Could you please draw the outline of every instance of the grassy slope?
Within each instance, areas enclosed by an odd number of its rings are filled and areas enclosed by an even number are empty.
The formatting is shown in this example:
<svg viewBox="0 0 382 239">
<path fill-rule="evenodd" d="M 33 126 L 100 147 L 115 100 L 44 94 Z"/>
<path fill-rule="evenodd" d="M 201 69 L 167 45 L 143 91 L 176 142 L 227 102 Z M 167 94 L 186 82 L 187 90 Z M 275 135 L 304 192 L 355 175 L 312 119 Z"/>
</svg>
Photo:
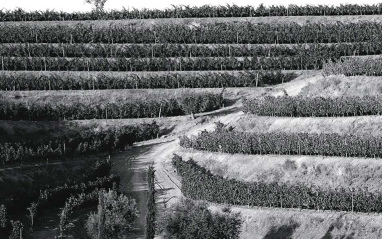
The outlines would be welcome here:
<svg viewBox="0 0 382 239">
<path fill-rule="evenodd" d="M 131 120 L 126 120 L 120 121 L 123 123 L 116 123 L 115 124 L 116 120 L 109 120 L 99 121 L 95 120 L 77 121 L 14 121 L 0 120 L 0 142 L 15 142 L 32 140 L 32 141 L 38 137 L 39 139 L 44 138 L 52 138 L 58 137 L 72 133 L 91 130 L 94 131 L 105 130 L 111 127 L 117 126 L 134 125 L 142 123 L 152 123 L 154 119 L 133 119 Z"/>
<path fill-rule="evenodd" d="M 237 121 L 230 124 L 236 128 L 236 130 L 252 133 L 271 132 L 284 132 L 297 133 L 301 132 L 310 133 L 327 133 L 350 134 L 369 134 L 377 136 L 382 136 L 382 118 L 379 116 L 344 117 L 324 117 L 316 118 L 306 117 L 302 118 L 257 116 L 249 114 L 247 115 L 243 114 Z"/>
<path fill-rule="evenodd" d="M 336 43 L 312 43 L 290 44 L 259 44 L 223 43 L 219 44 L 215 43 L 205 44 L 196 43 L 198 44 L 182 43 L 149 43 L 151 44 L 143 43 L 112 43 L 113 47 L 117 49 L 129 46 L 153 46 L 157 45 L 159 46 L 163 45 L 170 46 L 172 45 L 177 46 L 182 45 L 180 46 L 197 47 L 207 47 L 211 49 L 219 48 L 223 46 L 240 47 L 245 47 L 250 49 L 253 47 L 258 47 L 260 46 L 264 48 L 271 47 L 285 47 L 304 46 L 306 47 L 318 45 L 327 46 L 336 45 Z M 70 46 L 76 46 L 76 45 L 90 49 L 94 48 L 96 46 L 108 46 L 112 44 L 100 43 L 71 43 L 73 44 L 65 43 L 29 43 L 29 47 L 37 46 L 41 46 L 48 45 L 55 48 L 62 49 L 61 47 Z M 12 46 L 25 45 L 22 43 L 2 43 L 1 46 Z M 345 44 L 351 45 L 353 43 L 340 43 Z M 348 57 L 353 57 L 352 55 Z"/>
<path fill-rule="evenodd" d="M 79 90 L 73 91 L 37 91 L 3 92 L 0 98 L 7 101 L 20 102 L 34 102 L 43 104 L 46 102 L 61 104 L 71 104 L 77 102 L 92 104 L 97 104 L 104 102 L 112 103 L 116 102 L 132 100 L 146 100 L 148 97 L 163 98 L 175 97 L 182 94 L 196 90 L 188 89 L 138 89 L 131 89 L 127 90 L 107 90 L 83 91 Z M 220 93 L 222 89 L 202 89 L 198 92 L 207 92 Z"/>
<path fill-rule="evenodd" d="M 363 134 L 382 135 L 382 118 L 378 116 L 346 117 L 326 117 L 314 118 L 308 117 L 304 118 L 288 117 L 275 117 L 257 116 L 249 114 L 245 115 L 243 113 L 238 120 L 230 124 L 238 130 L 249 132 L 277 132 L 281 131 L 286 132 L 328 133 L 351 134 Z M 283 95 L 284 90 L 291 96 L 315 97 L 364 96 L 380 96 L 382 93 L 382 84 L 381 77 L 374 77 L 360 76 L 354 77 L 336 76 L 332 76 L 325 78 L 317 74 L 313 73 L 309 75 L 304 75 L 290 82 L 272 88 L 266 93 L 277 96 Z"/>
<path fill-rule="evenodd" d="M 240 237 L 242 239 L 272 239 L 279 238 L 318 239 L 341 238 L 374 239 L 378 239 L 382 237 L 382 229 L 380 225 L 382 224 L 382 215 L 370 214 L 355 214 L 339 212 L 329 212 L 287 209 L 275 209 L 259 208 L 255 210 L 241 207 L 232 207 L 232 212 L 240 212 L 243 219 L 242 231 Z M 220 210 L 221 206 L 213 205 L 209 207 L 213 210 Z"/>
<path fill-rule="evenodd" d="M 346 76 L 330 76 L 325 78 L 324 77 L 320 78 L 313 84 L 309 84 L 301 90 L 300 96 L 315 97 L 319 96 L 324 97 L 353 96 L 376 96 L 382 94 L 382 77 L 362 76 L 344 77 Z"/>
<path fill-rule="evenodd" d="M 58 91 L 22 91 L 14 92 L 8 91 L 1 94 L 0 99 L 4 99 L 8 101 L 21 102 L 38 102 L 42 103 L 44 102 L 67 103 L 67 104 L 75 102 L 88 102 L 94 104 L 102 102 L 108 102 L 110 103 L 120 101 L 135 99 L 139 99 L 146 100 L 148 96 L 153 97 L 166 98 L 179 96 L 186 93 L 195 92 L 206 92 L 218 94 L 222 92 L 222 88 L 205 88 L 201 89 L 139 89 L 117 90 L 94 90 Z M 227 88 L 224 94 L 225 98 L 230 99 L 251 95 L 256 95 L 260 92 L 266 92 L 265 88 L 248 87 L 246 88 Z"/>
<path fill-rule="evenodd" d="M 59 75 L 63 77 L 68 76 L 89 76 L 87 75 L 94 76 L 101 74 L 107 76 L 120 77 L 122 78 L 130 75 L 147 76 L 166 75 L 170 74 L 189 75 L 193 75 L 197 74 L 200 75 L 209 73 L 213 72 L 218 73 L 226 73 L 234 75 L 244 72 L 249 72 L 247 71 L 213 71 L 159 71 L 151 72 L 147 71 L 125 72 L 120 72 L 98 71 L 40 71 L 1 71 L 0 70 L 1 74 L 10 75 L 22 75 L 26 74 L 40 76 L 50 75 L 55 74 Z M 301 71 L 297 70 L 287 70 L 281 72 L 291 72 L 295 73 L 299 75 L 303 75 L 307 74 L 318 71 L 308 70 Z"/>
<path fill-rule="evenodd" d="M 138 27 L 151 27 L 157 25 L 163 24 L 167 25 L 171 24 L 188 25 L 195 25 L 208 23 L 241 22 L 249 22 L 253 24 L 277 24 L 296 23 L 300 24 L 315 23 L 334 23 L 338 22 L 346 23 L 363 21 L 380 22 L 382 21 L 382 15 L 355 15 L 353 16 L 298 16 L 264 17 L 257 17 L 227 18 L 186 18 L 152 19 L 143 19 L 121 20 L 110 20 L 88 21 L 64 21 L 20 22 L 6 22 L 2 24 L 11 25 L 33 25 L 37 26 L 52 25 L 61 25 L 63 26 L 79 24 L 101 26 L 107 26 L 111 24 L 118 25 L 124 25 Z"/>
<path fill-rule="evenodd" d="M 237 154 L 233 155 L 220 153 L 214 153 L 191 150 L 183 150 L 177 153 L 186 160 L 191 158 L 198 162 L 198 164 L 210 170 L 214 174 L 243 181 L 254 182 L 262 181 L 271 183 L 272 182 L 289 183 L 293 184 L 302 183 L 310 185 L 316 185 L 323 188 L 350 187 L 359 188 L 363 188 L 367 187 L 370 192 L 382 192 L 380 185 L 382 178 L 382 159 L 333 157 L 311 156 L 266 155 L 245 155 Z"/>
</svg>

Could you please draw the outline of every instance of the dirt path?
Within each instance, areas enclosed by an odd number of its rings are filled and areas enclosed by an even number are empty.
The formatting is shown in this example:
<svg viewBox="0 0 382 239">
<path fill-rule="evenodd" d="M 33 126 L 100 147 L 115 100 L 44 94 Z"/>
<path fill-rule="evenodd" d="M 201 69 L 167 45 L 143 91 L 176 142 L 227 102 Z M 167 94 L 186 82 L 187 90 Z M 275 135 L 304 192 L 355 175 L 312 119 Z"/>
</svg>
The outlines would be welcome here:
<svg viewBox="0 0 382 239">
<path fill-rule="evenodd" d="M 147 170 L 150 165 L 154 166 L 155 170 L 157 197 L 156 201 L 157 203 L 158 214 L 157 222 L 160 223 L 160 217 L 166 209 L 178 200 L 181 196 L 181 181 L 171 163 L 172 156 L 180 149 L 178 137 L 183 134 L 188 136 L 195 135 L 201 131 L 206 130 L 210 131 L 214 129 L 215 122 L 219 121 L 225 124 L 236 121 L 245 114 L 238 109 L 238 105 L 225 108 L 203 115 L 198 115 L 196 120 L 191 120 L 186 123 L 177 125 L 176 133 L 164 139 L 157 139 L 139 143 L 132 148 L 124 152 L 117 154 L 112 157 L 113 164 L 112 173 L 119 175 L 121 178 L 120 190 L 125 194 L 136 199 L 139 211 L 139 217 L 136 223 L 134 233 L 127 238 L 144 238 L 145 218 L 147 210 L 146 202 L 147 182 L 146 180 Z"/>
<path fill-rule="evenodd" d="M 149 144 L 145 143 L 139 144 L 124 152 L 112 156 L 113 167 L 111 173 L 119 175 L 121 179 L 120 188 L 121 192 L 137 201 L 137 206 L 139 211 L 139 215 L 132 233 L 127 236 L 127 238 L 144 238 L 145 228 L 145 219 L 147 211 L 147 196 L 146 194 L 148 189 L 147 180 L 147 170 L 150 165 L 154 164 L 158 157 L 163 161 L 167 158 L 168 154 L 172 153 L 172 150 L 165 151 L 162 149 L 171 149 L 174 144 L 174 141 L 166 142 L 157 142 L 161 140 L 152 140 Z M 171 190 L 178 187 L 169 184 L 166 169 L 161 165 L 155 165 L 157 182 L 161 183 L 163 178 L 165 183 L 164 190 Z M 163 190 L 159 189 L 157 194 L 161 194 Z M 178 189 L 178 193 L 180 196 L 180 189 Z"/>
</svg>

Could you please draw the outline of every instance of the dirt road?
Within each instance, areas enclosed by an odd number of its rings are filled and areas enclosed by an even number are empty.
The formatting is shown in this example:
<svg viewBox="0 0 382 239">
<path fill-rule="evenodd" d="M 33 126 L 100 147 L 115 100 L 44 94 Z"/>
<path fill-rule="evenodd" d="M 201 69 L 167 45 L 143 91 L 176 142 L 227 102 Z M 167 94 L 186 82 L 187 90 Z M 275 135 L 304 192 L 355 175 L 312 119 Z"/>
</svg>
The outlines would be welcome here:
<svg viewBox="0 0 382 239">
<path fill-rule="evenodd" d="M 148 188 L 146 177 L 149 165 L 154 165 L 155 170 L 157 197 L 156 199 L 159 218 L 167 208 L 178 200 L 182 195 L 180 190 L 181 184 L 180 179 L 172 165 L 171 161 L 173 154 L 180 150 L 178 137 L 184 134 L 188 136 L 195 135 L 201 131 L 206 130 L 210 131 L 214 129 L 215 122 L 219 121 L 226 124 L 233 122 L 244 116 L 244 114 L 240 109 L 241 102 L 237 102 L 234 105 L 212 112 L 197 115 L 197 119 L 191 119 L 183 122 L 178 125 L 171 135 L 166 138 L 156 139 L 144 142 L 138 143 L 128 150 L 112 156 L 112 160 L 113 164 L 112 173 L 120 175 L 121 179 L 120 189 L 125 194 L 136 199 L 139 211 L 139 217 L 136 223 L 134 233 L 127 238 L 144 238 L 145 219 L 147 210 L 147 202 L 146 195 Z"/>
</svg>

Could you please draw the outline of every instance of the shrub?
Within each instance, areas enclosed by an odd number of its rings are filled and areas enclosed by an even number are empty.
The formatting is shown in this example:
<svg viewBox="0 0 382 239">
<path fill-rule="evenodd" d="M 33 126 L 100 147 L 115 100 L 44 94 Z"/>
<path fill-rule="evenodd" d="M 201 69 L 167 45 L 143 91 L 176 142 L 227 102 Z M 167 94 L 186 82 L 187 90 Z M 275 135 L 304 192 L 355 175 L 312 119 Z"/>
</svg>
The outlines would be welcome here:
<svg viewBox="0 0 382 239">
<path fill-rule="evenodd" d="M 7 225 L 7 211 L 5 206 L 3 205 L 1 205 L 0 208 L 0 228 L 5 228 Z"/>
<path fill-rule="evenodd" d="M 85 226 L 89 236 L 92 238 L 98 238 L 98 237 L 101 230 L 101 238 L 121 238 L 123 234 L 130 230 L 132 228 L 132 224 L 138 215 L 136 202 L 134 199 L 130 199 L 126 196 L 121 194 L 119 196 L 116 191 L 111 190 L 108 192 L 103 191 L 99 195 L 99 201 L 98 212 L 90 214 Z"/>
<path fill-rule="evenodd" d="M 196 203 L 189 199 L 182 199 L 175 207 L 173 211 L 167 213 L 164 218 L 161 229 L 166 238 L 172 238 L 176 239 L 180 238 L 185 239 L 222 239 L 227 238 L 234 239 L 239 237 L 241 222 L 240 215 L 223 212 L 214 214 L 210 211 L 205 203 Z"/>
<path fill-rule="evenodd" d="M 155 235 L 156 221 L 155 223 L 156 216 L 156 212 L 155 197 L 156 193 L 155 186 L 155 171 L 153 166 L 150 166 L 147 173 L 148 190 L 147 195 L 147 205 L 146 226 L 146 239 L 154 239 Z"/>
</svg>

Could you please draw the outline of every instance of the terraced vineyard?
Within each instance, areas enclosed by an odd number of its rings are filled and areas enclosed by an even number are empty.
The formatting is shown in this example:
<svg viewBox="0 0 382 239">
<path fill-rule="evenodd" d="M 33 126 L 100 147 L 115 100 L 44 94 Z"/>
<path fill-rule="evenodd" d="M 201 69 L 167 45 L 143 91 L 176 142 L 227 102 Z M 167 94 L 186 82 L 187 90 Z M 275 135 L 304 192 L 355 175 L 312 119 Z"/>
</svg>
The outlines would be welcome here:
<svg viewBox="0 0 382 239">
<path fill-rule="evenodd" d="M 235 5 L 194 7 L 182 6 L 164 10 L 128 10 L 91 13 L 0 11 L 0 110 L 0 194 L 8 196 L 0 199 L 0 238 L 22 238 L 86 237 L 105 232 L 98 223 L 106 218 L 112 205 L 125 202 L 130 214 L 121 230 L 111 230 L 132 238 L 160 236 L 177 238 L 173 229 L 174 218 L 168 212 L 175 212 L 176 220 L 200 218 L 193 224 L 188 221 L 182 231 L 199 238 L 205 221 L 217 228 L 216 234 L 205 229 L 204 238 L 272 238 L 273 232 L 292 225 L 290 238 L 323 238 L 335 237 L 332 225 L 314 221 L 313 214 L 323 211 L 349 224 L 346 214 L 358 215 L 364 224 L 371 216 L 361 213 L 371 213 L 382 220 L 379 160 L 382 156 L 380 127 L 381 103 L 382 5 L 347 5 L 336 6 L 240 7 Z M 367 238 L 367 232 L 381 239 L 381 225 L 363 231 L 356 226 L 338 237 Z M 261 227 L 254 227 L 246 216 L 241 222 L 239 212 L 248 215 L 248 210 L 266 225 L 267 232 L 260 236 Z M 317 226 L 328 231 L 297 236 L 297 231 Z M 293 209 L 298 209 L 285 225 L 279 225 L 271 218 L 288 216 Z M 203 205 L 179 201 L 181 195 L 190 199 L 206 201 Z M 309 217 L 296 224 L 293 220 L 301 217 Z M 191 217 L 183 211 L 194 211 L 191 207 L 197 208 Z M 257 228 L 259 234 L 251 233 L 249 228 Z M 214 215 L 213 207 L 219 208 L 220 212 Z"/>
</svg>

